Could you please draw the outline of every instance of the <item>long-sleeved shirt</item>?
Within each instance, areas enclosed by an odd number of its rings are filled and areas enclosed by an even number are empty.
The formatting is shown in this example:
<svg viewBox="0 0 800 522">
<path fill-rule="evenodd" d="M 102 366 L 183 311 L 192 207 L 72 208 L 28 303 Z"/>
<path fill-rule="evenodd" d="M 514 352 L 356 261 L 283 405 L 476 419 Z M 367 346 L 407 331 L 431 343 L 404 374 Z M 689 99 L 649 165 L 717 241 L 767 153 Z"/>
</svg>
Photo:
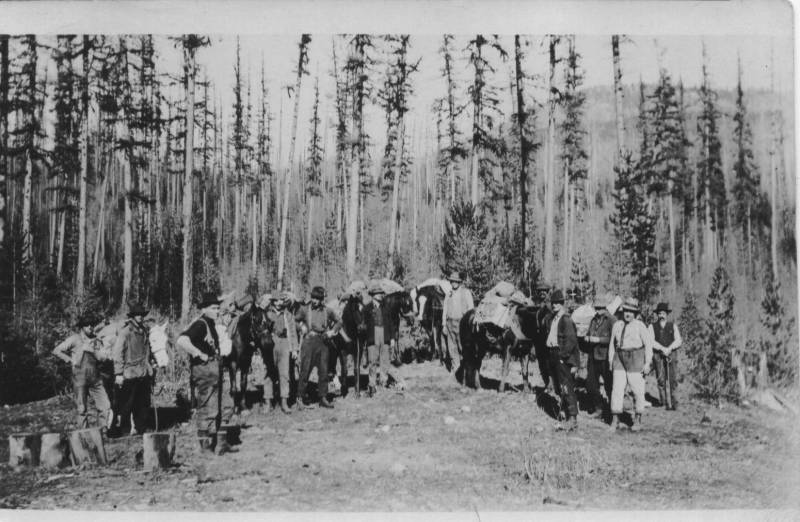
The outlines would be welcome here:
<svg viewBox="0 0 800 522">
<path fill-rule="evenodd" d="M 470 310 L 474 308 L 474 303 L 472 294 L 465 286 L 460 286 L 458 289 L 454 290 L 445 297 L 443 305 L 443 315 L 446 319 L 455 320 L 459 320 Z"/>
<path fill-rule="evenodd" d="M 591 321 L 587 332 L 586 341 L 591 347 L 591 353 L 595 360 L 606 360 L 607 356 L 608 345 L 611 339 L 611 334 L 613 325 L 616 320 L 607 310 L 603 309 L 594 316 Z"/>
<path fill-rule="evenodd" d="M 309 331 L 318 334 L 324 334 L 328 329 L 337 330 L 341 326 L 341 322 L 333 310 L 324 305 L 317 307 L 311 305 L 299 309 L 295 317 L 296 322 L 305 324 Z"/>
<path fill-rule="evenodd" d="M 89 337 L 82 332 L 78 332 L 70 336 L 61 343 L 54 349 L 53 354 L 65 362 L 70 363 L 74 367 L 80 366 L 84 353 L 88 353 L 92 354 L 99 360 L 106 359 L 107 355 L 102 349 L 102 343 L 97 337 Z"/>
<path fill-rule="evenodd" d="M 613 362 L 614 355 L 616 350 L 630 350 L 644 347 L 645 353 L 645 366 L 649 366 L 652 360 L 654 340 L 647 326 L 641 320 L 635 319 L 626 325 L 625 321 L 617 321 L 613 326 L 609 345 L 608 358 L 609 362 Z M 621 338 L 624 328 L 624 338 Z"/>
<path fill-rule="evenodd" d="M 113 350 L 114 370 L 116 375 L 120 375 L 127 379 L 139 378 L 151 375 L 152 371 L 150 363 L 151 351 L 148 336 L 148 331 L 142 326 L 131 320 L 119 331 Z"/>
</svg>

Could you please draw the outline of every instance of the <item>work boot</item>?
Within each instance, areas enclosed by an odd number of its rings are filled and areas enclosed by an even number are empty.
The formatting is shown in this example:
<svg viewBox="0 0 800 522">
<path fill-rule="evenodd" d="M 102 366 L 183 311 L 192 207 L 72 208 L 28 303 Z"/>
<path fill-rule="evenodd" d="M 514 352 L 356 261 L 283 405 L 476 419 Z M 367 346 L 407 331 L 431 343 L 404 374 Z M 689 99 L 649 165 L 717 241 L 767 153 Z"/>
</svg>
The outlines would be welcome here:
<svg viewBox="0 0 800 522">
<path fill-rule="evenodd" d="M 296 408 L 298 411 L 302 411 L 307 408 L 306 407 L 304 403 L 302 398 L 298 398 L 296 402 Z"/>
<path fill-rule="evenodd" d="M 216 444 L 216 434 L 210 434 L 204 430 L 198 430 L 197 435 L 201 453 L 213 454 L 215 450 Z"/>
<path fill-rule="evenodd" d="M 327 408 L 331 409 L 334 408 L 333 404 L 328 401 L 327 398 L 323 397 L 324 398 L 321 398 L 319 403 L 320 407 Z"/>
<path fill-rule="evenodd" d="M 368 397 L 371 398 L 376 394 L 376 390 L 377 391 L 375 386 L 370 385 L 368 388 Z"/>
<path fill-rule="evenodd" d="M 576 416 L 572 416 L 568 418 L 567 423 L 567 431 L 572 431 L 576 430 L 578 426 L 577 422 L 577 418 Z"/>
<path fill-rule="evenodd" d="M 638 413 L 634 416 L 633 426 L 632 424 L 631 429 L 631 431 L 636 432 L 640 431 L 641 429 L 642 419 L 642 415 Z"/>
<path fill-rule="evenodd" d="M 281 411 L 285 414 L 291 414 L 291 410 L 289 408 L 288 403 L 286 398 L 281 398 L 280 403 L 280 407 Z"/>
<path fill-rule="evenodd" d="M 620 420 L 619 419 L 619 414 L 612 414 L 611 417 L 611 421 L 609 429 L 612 431 L 615 431 L 619 429 Z"/>
</svg>

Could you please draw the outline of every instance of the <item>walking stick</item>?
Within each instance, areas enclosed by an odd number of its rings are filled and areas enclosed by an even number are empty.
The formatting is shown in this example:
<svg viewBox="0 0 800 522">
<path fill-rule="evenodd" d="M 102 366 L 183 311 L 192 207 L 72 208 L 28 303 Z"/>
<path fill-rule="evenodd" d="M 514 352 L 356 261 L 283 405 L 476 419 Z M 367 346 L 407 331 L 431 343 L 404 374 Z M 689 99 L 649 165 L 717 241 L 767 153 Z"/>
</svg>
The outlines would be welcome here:
<svg viewBox="0 0 800 522">
<path fill-rule="evenodd" d="M 668 355 L 664 355 L 664 365 L 665 387 L 665 403 L 666 409 L 672 409 L 672 396 L 670 367 L 671 359 Z"/>
<path fill-rule="evenodd" d="M 360 399 L 360 369 L 361 347 L 361 343 L 360 339 L 358 335 L 356 335 L 355 343 L 356 345 L 356 356 L 354 362 L 355 386 L 355 397 Z"/>
</svg>

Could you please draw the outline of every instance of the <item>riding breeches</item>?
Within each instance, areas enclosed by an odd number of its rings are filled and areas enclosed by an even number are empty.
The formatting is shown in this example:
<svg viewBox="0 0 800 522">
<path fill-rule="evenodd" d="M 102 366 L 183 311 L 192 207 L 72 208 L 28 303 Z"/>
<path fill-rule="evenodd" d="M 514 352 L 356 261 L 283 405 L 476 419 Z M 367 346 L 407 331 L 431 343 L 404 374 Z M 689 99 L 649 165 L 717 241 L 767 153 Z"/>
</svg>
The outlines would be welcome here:
<svg viewBox="0 0 800 522">
<path fill-rule="evenodd" d="M 460 319 L 452 318 L 447 318 L 444 327 L 447 346 L 447 354 L 452 361 L 453 365 L 453 368 L 457 368 L 461 365 L 462 350 L 459 331 Z"/>
<path fill-rule="evenodd" d="M 88 375 L 80 369 L 76 369 L 73 378 L 73 386 L 77 408 L 77 422 L 79 428 L 86 428 L 91 426 L 88 408 L 88 398 L 92 399 L 97 416 L 96 425 L 108 427 L 109 415 L 111 408 L 110 402 L 99 376 Z"/>
<path fill-rule="evenodd" d="M 322 337 L 318 335 L 309 335 L 303 341 L 300 350 L 300 376 L 298 382 L 297 394 L 300 401 L 305 394 L 305 391 L 312 368 L 316 367 L 318 378 L 317 388 L 319 397 L 324 399 L 328 392 L 328 360 L 329 350 L 327 345 Z"/>
<path fill-rule="evenodd" d="M 232 415 L 232 398 L 230 393 L 222 393 L 222 386 L 223 382 L 218 361 L 214 360 L 201 364 L 193 365 L 191 369 L 191 376 L 197 402 L 197 407 L 195 415 L 197 432 L 206 432 L 210 435 L 216 434 L 223 421 L 228 421 Z"/>
<path fill-rule="evenodd" d="M 551 377 L 554 382 L 554 388 L 560 397 L 562 410 L 566 410 L 566 414 L 571 417 L 576 417 L 578 413 L 578 406 L 574 386 L 574 380 L 572 372 L 572 366 L 559 356 L 558 348 L 551 348 L 549 356 Z"/>
<path fill-rule="evenodd" d="M 275 337 L 274 342 L 274 346 L 272 350 L 272 356 L 270 361 L 266 361 L 267 371 L 267 377 L 264 384 L 264 393 L 266 401 L 273 399 L 275 385 L 278 384 L 278 390 L 281 398 L 288 399 L 290 392 L 290 343 L 288 338 Z"/>
<path fill-rule="evenodd" d="M 626 385 L 630 385 L 634 395 L 635 407 L 635 411 L 640 414 L 644 412 L 645 408 L 645 379 L 641 371 L 637 371 L 627 372 L 623 369 L 613 369 L 613 384 L 610 404 L 611 414 L 621 414 L 623 411 L 623 404 Z"/>
</svg>

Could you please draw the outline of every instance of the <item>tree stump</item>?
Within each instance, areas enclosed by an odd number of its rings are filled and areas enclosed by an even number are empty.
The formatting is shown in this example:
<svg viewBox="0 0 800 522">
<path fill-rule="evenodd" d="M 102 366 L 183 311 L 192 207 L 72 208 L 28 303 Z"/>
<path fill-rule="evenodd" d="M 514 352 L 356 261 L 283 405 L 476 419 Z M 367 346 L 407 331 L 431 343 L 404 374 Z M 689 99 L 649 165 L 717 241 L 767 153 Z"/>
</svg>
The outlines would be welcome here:
<svg viewBox="0 0 800 522">
<path fill-rule="evenodd" d="M 42 467 L 53 468 L 62 468 L 70 465 L 70 446 L 68 436 L 64 433 L 46 433 L 41 435 L 41 441 L 40 464 Z"/>
<path fill-rule="evenodd" d="M 144 450 L 143 462 L 144 470 L 149 471 L 166 468 L 171 465 L 174 456 L 176 445 L 176 437 L 175 433 L 145 433 L 143 436 L 143 452 Z"/>
<path fill-rule="evenodd" d="M 27 466 L 37 466 L 39 462 L 41 443 L 41 434 L 22 433 L 9 435 L 9 463 L 12 467 Z"/>
<path fill-rule="evenodd" d="M 107 459 L 102 435 L 99 428 L 89 428 L 69 432 L 69 440 L 72 464 L 76 466 L 86 463 L 91 463 L 103 465 L 107 465 Z"/>
</svg>

